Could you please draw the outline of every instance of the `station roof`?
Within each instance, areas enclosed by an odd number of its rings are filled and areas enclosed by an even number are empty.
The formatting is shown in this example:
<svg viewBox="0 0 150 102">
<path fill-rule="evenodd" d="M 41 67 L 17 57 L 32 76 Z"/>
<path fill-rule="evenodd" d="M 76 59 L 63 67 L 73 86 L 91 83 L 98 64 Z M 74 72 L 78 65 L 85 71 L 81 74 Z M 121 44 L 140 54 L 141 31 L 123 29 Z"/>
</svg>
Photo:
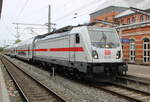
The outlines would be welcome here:
<svg viewBox="0 0 150 102">
<path fill-rule="evenodd" d="M 128 9 L 127 8 L 132 7 L 138 8 L 144 10 L 146 10 L 150 8 L 150 6 L 149 8 L 150 0 L 104 0 L 106 1 L 101 4 L 101 6 L 100 4 L 98 8 L 94 10 L 91 14 L 93 15 L 99 11 L 103 11 L 104 8 L 107 8 L 111 6 L 118 7 L 119 7 L 125 8 L 127 9 L 125 10 L 118 15 L 117 14 L 116 18 L 128 15 L 134 13 L 134 12 Z"/>
<path fill-rule="evenodd" d="M 150 6 L 149 8 L 150 0 L 141 0 L 141 2 L 139 3 L 135 3 L 134 5 L 130 5 L 133 7 L 144 10 L 150 11 Z M 125 16 L 136 13 L 129 9 L 125 11 L 116 16 L 115 18 L 119 18 Z"/>
<path fill-rule="evenodd" d="M 112 12 L 116 11 L 114 12 L 119 12 L 119 13 L 124 11 L 128 9 L 129 8 L 117 6 L 109 6 L 105 8 L 104 8 L 90 14 L 91 18 L 94 18 L 98 16 L 102 15 L 106 13 Z"/>
<path fill-rule="evenodd" d="M 3 0 L 0 0 L 0 18 L 1 16 L 2 6 Z"/>
</svg>

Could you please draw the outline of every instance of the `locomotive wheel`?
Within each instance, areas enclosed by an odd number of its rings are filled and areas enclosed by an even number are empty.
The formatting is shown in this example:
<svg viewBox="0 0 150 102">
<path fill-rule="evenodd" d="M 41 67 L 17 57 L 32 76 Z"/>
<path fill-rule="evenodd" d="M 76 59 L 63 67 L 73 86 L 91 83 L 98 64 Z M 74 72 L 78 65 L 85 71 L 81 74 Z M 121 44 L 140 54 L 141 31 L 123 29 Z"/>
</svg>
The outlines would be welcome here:
<svg viewBox="0 0 150 102">
<path fill-rule="evenodd" d="M 75 77 L 76 79 L 80 80 L 81 78 L 81 73 L 77 70 L 74 71 Z"/>
</svg>

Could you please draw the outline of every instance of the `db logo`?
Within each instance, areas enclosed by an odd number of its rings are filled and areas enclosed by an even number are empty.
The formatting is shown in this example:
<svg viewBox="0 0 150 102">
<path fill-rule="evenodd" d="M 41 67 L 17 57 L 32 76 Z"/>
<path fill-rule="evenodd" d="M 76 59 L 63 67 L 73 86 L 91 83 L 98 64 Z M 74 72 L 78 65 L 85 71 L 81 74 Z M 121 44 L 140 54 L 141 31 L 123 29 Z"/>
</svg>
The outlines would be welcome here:
<svg viewBox="0 0 150 102">
<path fill-rule="evenodd" d="M 105 50 L 104 53 L 106 55 L 111 55 L 111 50 Z"/>
</svg>

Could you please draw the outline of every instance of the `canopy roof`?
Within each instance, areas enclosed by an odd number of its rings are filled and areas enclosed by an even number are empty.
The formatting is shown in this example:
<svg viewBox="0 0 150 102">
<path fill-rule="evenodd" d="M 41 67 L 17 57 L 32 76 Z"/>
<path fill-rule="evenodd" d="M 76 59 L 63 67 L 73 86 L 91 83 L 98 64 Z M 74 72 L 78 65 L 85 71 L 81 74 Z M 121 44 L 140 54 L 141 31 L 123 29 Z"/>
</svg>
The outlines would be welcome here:
<svg viewBox="0 0 150 102">
<path fill-rule="evenodd" d="M 149 8 L 150 0 L 142 0 L 138 3 L 134 3 L 134 5 L 129 5 L 132 7 L 133 7 L 143 10 L 150 11 L 150 6 Z M 125 11 L 116 16 L 115 18 L 117 18 L 130 15 L 130 14 L 134 14 L 135 12 L 129 9 Z M 135 2 L 136 2 L 136 0 L 132 0 Z M 138 1 L 139 0 L 137 0 L 137 1 Z"/>
</svg>

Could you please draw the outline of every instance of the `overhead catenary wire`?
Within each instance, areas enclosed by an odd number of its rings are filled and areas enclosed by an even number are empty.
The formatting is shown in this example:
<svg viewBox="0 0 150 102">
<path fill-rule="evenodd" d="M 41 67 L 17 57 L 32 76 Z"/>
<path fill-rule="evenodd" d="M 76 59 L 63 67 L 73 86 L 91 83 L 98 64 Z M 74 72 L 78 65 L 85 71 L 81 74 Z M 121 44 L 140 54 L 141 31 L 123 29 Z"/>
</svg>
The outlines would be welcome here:
<svg viewBox="0 0 150 102">
<path fill-rule="evenodd" d="M 24 7 L 23 5 L 18 15 L 18 19 L 19 17 L 23 12 L 27 5 L 29 1 L 30 0 L 26 0 L 25 5 L 24 3 Z"/>
<path fill-rule="evenodd" d="M 78 18 L 85 15 L 88 15 L 93 12 L 93 10 L 89 11 L 88 9 L 92 8 L 94 7 L 91 7 L 96 5 L 90 5 L 92 4 L 88 5 L 87 4 L 88 8 L 84 9 L 81 10 L 85 12 L 80 14 L 81 13 L 76 13 L 78 14 L 73 16 L 76 16 Z M 70 19 L 69 17 L 69 19 L 64 16 L 63 18 L 57 20 L 57 22 L 65 22 L 66 20 L 70 20 L 72 19 L 73 20 L 72 16 Z M 63 19 L 67 19 L 65 20 Z M 99 4 L 98 5 L 99 7 Z M 96 7 L 97 7 L 98 6 L 96 6 Z M 89 7 L 90 7 L 91 8 L 89 8 Z M 54 21 L 53 20 L 53 22 L 54 22 Z"/>
<path fill-rule="evenodd" d="M 94 4 L 98 2 L 94 2 L 96 1 L 98 0 L 92 0 L 92 1 L 88 3 L 85 5 L 83 5 L 78 8 L 71 11 L 63 16 L 53 20 L 54 21 L 56 21 L 65 17 L 72 14 L 78 12 L 76 11 L 81 11 L 81 10 L 86 8 L 92 5 L 93 5 L 93 2 Z"/>
<path fill-rule="evenodd" d="M 77 15 L 77 18 L 82 17 L 80 16 L 88 15 L 86 14 L 90 12 L 85 12 L 82 14 Z M 63 22 L 67 20 L 73 20 L 72 16 L 71 18 L 64 20 L 61 19 L 57 21 L 62 22 Z"/>
<path fill-rule="evenodd" d="M 98 2 L 95 2 L 99 0 L 91 0 L 93 1 L 89 2 L 84 5 L 80 6 L 80 7 L 69 12 L 63 16 L 57 18 L 51 21 L 56 22 L 58 20 L 66 18 L 66 17 L 71 15 L 79 11 L 81 12 L 81 11 L 85 10 L 90 6 L 92 6 Z M 37 22 L 46 18 L 48 17 L 46 16 L 41 17 L 40 19 L 33 21 L 36 22 Z"/>
<path fill-rule="evenodd" d="M 85 11 L 84 14 L 77 15 L 77 18 L 78 18 L 84 15 L 88 15 L 93 12 L 94 9 L 96 8 L 93 9 L 93 10 L 90 11 L 86 9 L 84 9 L 82 11 L 84 10 Z M 89 10 L 90 9 L 89 6 L 91 7 L 91 6 L 95 6 L 98 7 L 99 5 L 102 5 L 98 3 L 97 5 L 93 5 L 93 4 L 87 5 Z M 58 21 L 60 22 L 61 21 L 61 22 L 64 22 L 64 19 L 67 18 L 64 16 L 64 18 L 61 18 L 61 19 L 57 20 L 57 23 Z M 65 22 L 66 20 L 71 20 L 71 19 L 73 20 L 71 17 L 70 19 L 66 19 Z M 86 11 L 88 11 L 87 13 Z M 79 14 L 79 12 L 77 12 Z M 93 8 L 93 7 L 92 8 Z M 54 22 L 54 21 L 53 21 Z M 86 22 L 87 22 L 87 21 Z"/>
<path fill-rule="evenodd" d="M 21 16 L 24 12 L 27 7 L 26 7 L 28 5 L 29 2 L 29 0 L 26 0 L 23 6 L 22 6 L 22 8 L 19 9 L 18 17 L 17 18 L 19 18 L 19 16 Z M 80 10 L 85 9 L 85 6 L 83 6 L 83 8 L 80 7 L 81 9 Z M 67 3 L 64 4 L 65 5 L 68 4 L 68 1 L 70 3 L 70 1 L 68 0 Z M 95 2 L 96 0 L 92 0 L 92 3 L 94 1 Z M 9 33 L 10 33 L 10 30 L 9 30 Z M 15 35 L 15 34 L 12 34 L 12 35 Z M 89 5 L 90 3 L 88 3 Z M 75 12 L 75 9 L 74 12 Z M 86 5 L 88 5 L 86 4 Z M 91 4 L 92 5 L 92 4 Z M 79 10 L 78 10 L 79 11 Z"/>
<path fill-rule="evenodd" d="M 10 32 L 8 33 L 12 33 L 10 34 L 14 36 L 16 35 L 8 28 L 9 27 L 5 25 L 6 30 Z"/>
<path fill-rule="evenodd" d="M 93 0 L 89 2 L 84 5 L 83 5 L 76 9 L 68 13 L 62 17 L 60 18 L 62 19 L 68 15 L 71 15 L 74 11 L 74 13 L 78 11 L 80 12 L 87 9 L 88 6 L 88 9 L 90 5 L 91 6 L 95 4 L 96 3 L 98 3 L 96 1 L 98 0 Z M 25 8 L 29 0 L 27 0 L 24 7 L 23 7 L 21 11 L 22 11 L 22 13 Z M 66 2 L 71 2 L 69 0 Z M 45 16 L 44 18 L 46 18 Z M 64 3 L 64 5 L 65 5 L 65 4 Z M 21 15 L 21 14 L 20 13 L 20 15 Z M 82 13 L 82 15 L 83 15 L 83 14 Z M 43 18 L 42 17 L 42 19 L 43 19 Z M 58 18 L 57 17 L 57 19 L 58 19 Z M 40 20 L 41 20 L 41 19 L 40 18 Z"/>
<path fill-rule="evenodd" d="M 37 12 L 38 14 L 40 10 L 41 11 L 46 8 L 47 8 L 48 5 L 47 4 L 43 6 L 42 7 L 37 9 L 38 10 L 34 10 L 31 12 L 29 12 L 33 14 L 32 15 L 34 14 L 34 16 Z M 69 3 L 73 1 L 69 0 L 65 3 L 64 4 L 63 6 L 67 5 Z M 45 16 L 35 21 L 39 21 L 39 20 L 47 18 L 46 14 Z M 31 19 L 29 18 L 31 18 L 31 14 L 29 17 L 28 15 L 24 17 Z M 21 19 L 25 18 L 23 17 L 21 18 L 19 19 Z M 27 4 L 26 3 L 26 5 L 27 5 Z M 60 8 L 60 7 L 59 6 L 59 8 Z M 19 18 L 19 17 L 18 16 L 18 18 Z M 32 18 L 33 20 L 33 17 Z"/>
<path fill-rule="evenodd" d="M 45 26 L 47 25 L 39 24 L 33 24 L 21 23 L 12 23 L 14 24 L 25 25 L 29 26 L 27 25 L 38 26 Z"/>
<path fill-rule="evenodd" d="M 63 17 L 61 17 L 61 19 L 59 19 L 57 21 L 61 21 L 61 20 L 64 20 L 66 18 L 66 16 Z M 39 20 L 43 19 L 43 18 L 46 18 L 46 17 L 42 17 L 42 18 L 40 18 Z M 86 13 L 81 15 L 85 15 Z M 70 20 L 70 19 L 67 19 L 67 20 Z M 84 10 L 84 9 L 83 9 Z M 72 19 L 72 18 L 71 19 Z"/>
<path fill-rule="evenodd" d="M 43 12 L 44 11 L 42 10 L 47 8 L 47 5 L 46 5 L 42 6 L 42 7 L 35 10 L 33 10 L 30 12 L 28 13 L 32 14 L 30 16 L 28 15 L 23 16 L 25 17 L 19 18 L 20 19 L 25 19 L 23 18 L 28 19 L 33 19 L 32 15 L 38 14 L 39 14 L 40 10 L 41 11 Z"/>
<path fill-rule="evenodd" d="M 73 12 L 75 15 L 76 11 L 78 13 L 84 10 L 88 11 L 89 7 L 94 6 L 95 3 L 97 3 L 99 7 L 99 3 L 95 2 L 98 0 L 91 0 L 93 1 L 89 2 L 85 5 L 83 5 L 78 8 L 74 10 L 70 11 L 70 13 L 65 14 L 67 15 L 61 16 L 59 19 L 57 18 L 53 20 L 52 18 L 52 22 L 55 22 L 59 20 L 63 20 L 65 18 L 69 15 L 71 15 L 69 16 L 73 15 Z M 47 16 L 43 16 L 43 17 L 39 19 L 34 21 L 35 22 L 37 22 L 43 20 L 47 18 Z M 96 7 L 97 7 L 97 6 L 96 5 Z"/>
</svg>

